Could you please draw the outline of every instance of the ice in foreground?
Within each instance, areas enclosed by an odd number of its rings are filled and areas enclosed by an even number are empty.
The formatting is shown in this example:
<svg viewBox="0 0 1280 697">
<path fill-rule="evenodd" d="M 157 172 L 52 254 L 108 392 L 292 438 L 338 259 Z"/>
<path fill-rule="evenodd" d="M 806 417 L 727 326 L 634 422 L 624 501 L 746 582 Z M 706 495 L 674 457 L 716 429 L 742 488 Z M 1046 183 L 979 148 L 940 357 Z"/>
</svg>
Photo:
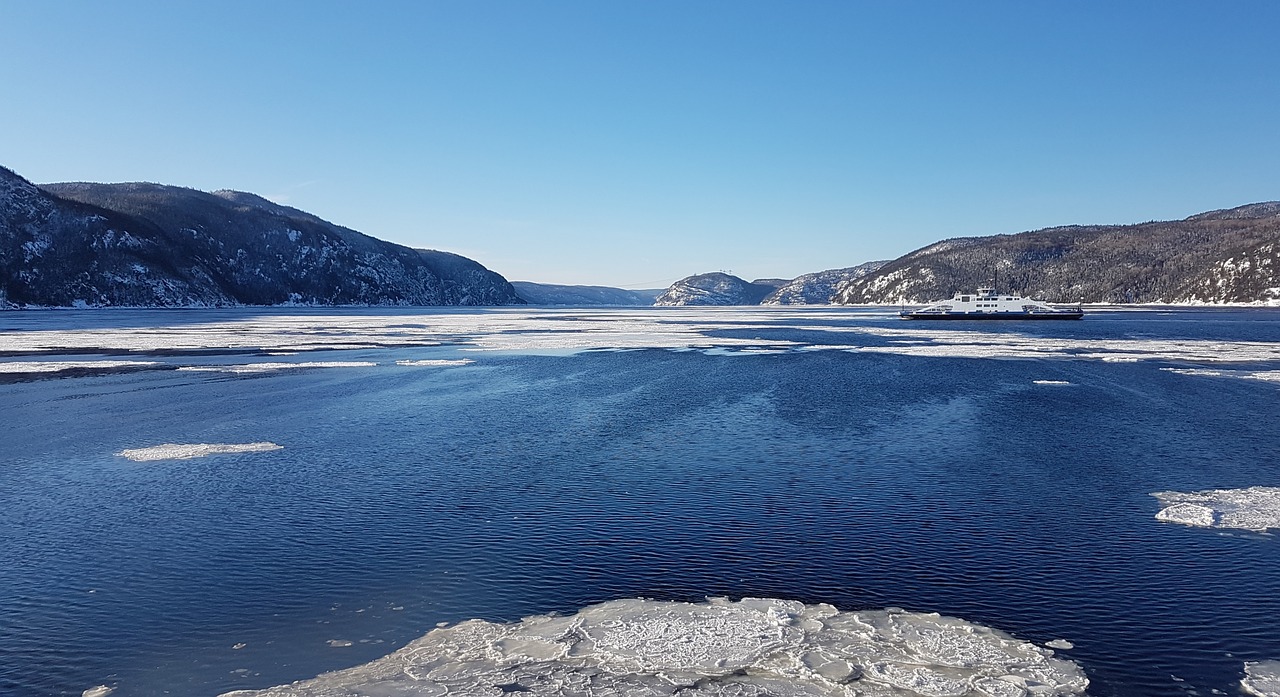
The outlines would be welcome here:
<svg viewBox="0 0 1280 697">
<path fill-rule="evenodd" d="M 1240 682 L 1246 693 L 1262 697 L 1280 697 L 1280 661 L 1265 661 L 1245 664 L 1246 677 Z"/>
<path fill-rule="evenodd" d="M 1241 489 L 1223 489 L 1186 493 L 1169 491 L 1152 493 L 1164 506 L 1155 516 L 1158 520 L 1202 527 L 1243 529 L 1257 531 L 1264 531 L 1271 528 L 1280 528 L 1280 487 L 1265 487 L 1258 486 Z"/>
<path fill-rule="evenodd" d="M 136 462 L 141 462 L 176 459 L 189 459 L 218 454 L 228 454 L 265 452 L 283 449 L 283 446 L 269 442 L 256 442 L 240 444 L 165 444 L 142 448 L 123 450 L 116 454 Z"/>
<path fill-rule="evenodd" d="M 1053 652 L 995 630 L 954 618 L 894 610 L 842 612 L 829 605 L 767 599 L 713 600 L 699 604 L 630 599 L 592 605 L 571 616 L 532 616 L 512 625 L 473 620 L 432 631 L 393 654 L 367 664 L 285 686 L 227 693 L 224 697 L 319 697 L 331 695 L 499 695 L 524 691 L 538 695 L 711 697 L 790 696 L 1010 697 L 1083 694 L 1089 682 L 1077 664 L 1053 656 Z"/>
</svg>

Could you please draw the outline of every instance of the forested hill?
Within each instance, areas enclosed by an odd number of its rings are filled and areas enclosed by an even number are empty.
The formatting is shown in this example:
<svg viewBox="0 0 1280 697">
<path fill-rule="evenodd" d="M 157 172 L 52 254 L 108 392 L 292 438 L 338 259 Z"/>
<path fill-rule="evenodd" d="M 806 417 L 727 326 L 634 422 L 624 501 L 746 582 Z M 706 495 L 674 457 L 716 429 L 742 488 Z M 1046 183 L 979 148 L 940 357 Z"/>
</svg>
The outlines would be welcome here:
<svg viewBox="0 0 1280 697">
<path fill-rule="evenodd" d="M 149 183 L 111 184 L 72 183 L 37 186 L 9 170 L 0 167 L 0 307 L 89 305 L 94 306 L 179 306 L 304 304 L 321 305 L 491 305 L 524 303 L 505 279 L 470 259 L 444 252 L 413 249 L 380 240 L 248 193 L 231 191 L 207 192 Z"/>
<path fill-rule="evenodd" d="M 951 297 L 956 291 L 971 290 L 995 278 L 1001 289 L 1053 302 L 1155 303 L 1244 303 L 1280 301 L 1280 202 L 1267 202 L 1198 214 L 1182 220 L 1119 226 L 1066 226 L 1016 234 L 944 240 L 906 255 L 861 278 L 853 279 L 838 288 L 834 300 L 840 303 L 922 303 Z"/>
<path fill-rule="evenodd" d="M 513 286 L 521 298 L 531 305 L 562 306 L 650 306 L 663 290 L 631 290 L 602 286 L 551 284 L 517 281 L 512 281 Z"/>
<path fill-rule="evenodd" d="M 885 261 L 871 261 L 852 267 L 822 271 L 803 275 L 789 281 L 763 299 L 762 305 L 786 305 L 829 304 L 838 289 L 853 280 L 874 272 L 885 264 Z"/>
<path fill-rule="evenodd" d="M 653 304 L 657 306 L 680 306 L 701 305 L 720 306 L 743 305 L 756 305 L 787 282 L 781 279 L 760 279 L 750 282 L 738 277 L 721 272 L 714 272 L 690 276 L 679 280 L 657 297 Z"/>
</svg>

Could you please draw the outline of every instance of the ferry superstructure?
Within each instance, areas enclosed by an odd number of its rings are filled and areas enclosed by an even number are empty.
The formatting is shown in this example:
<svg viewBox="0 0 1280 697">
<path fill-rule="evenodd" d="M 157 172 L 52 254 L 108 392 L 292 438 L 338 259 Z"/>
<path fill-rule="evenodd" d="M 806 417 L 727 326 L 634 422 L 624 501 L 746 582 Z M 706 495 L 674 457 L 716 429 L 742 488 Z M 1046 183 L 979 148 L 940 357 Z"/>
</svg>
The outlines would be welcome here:
<svg viewBox="0 0 1280 697">
<path fill-rule="evenodd" d="M 952 299 L 932 304 L 916 310 L 902 311 L 899 316 L 906 319 L 962 320 L 1069 319 L 1081 319 L 1083 315 L 1082 307 L 1058 308 L 1014 294 L 998 294 L 993 287 L 979 287 L 975 293 L 957 293 Z"/>
</svg>

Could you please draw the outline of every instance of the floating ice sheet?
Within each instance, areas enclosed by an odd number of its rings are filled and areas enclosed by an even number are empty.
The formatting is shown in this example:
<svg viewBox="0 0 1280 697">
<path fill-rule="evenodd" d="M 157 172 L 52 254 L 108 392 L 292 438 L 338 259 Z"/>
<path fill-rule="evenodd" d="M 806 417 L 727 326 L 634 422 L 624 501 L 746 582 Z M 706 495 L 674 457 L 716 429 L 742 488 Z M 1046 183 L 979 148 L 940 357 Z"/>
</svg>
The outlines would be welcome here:
<svg viewBox="0 0 1280 697">
<path fill-rule="evenodd" d="M 179 367 L 180 371 L 209 372 L 242 374 L 267 373 L 285 370 L 300 369 L 364 367 L 372 367 L 378 365 L 374 362 L 360 361 L 350 361 L 346 362 L 270 362 L 230 365 L 204 365 Z"/>
<path fill-rule="evenodd" d="M 1047 337 L 1028 332 L 970 330 L 932 327 L 899 321 L 883 311 L 858 313 L 845 308 L 752 307 L 748 308 L 553 309 L 480 309 L 364 314 L 271 314 L 214 322 L 168 326 L 0 331 L 0 351 L 15 354 L 53 354 L 91 350 L 151 352 L 239 350 L 252 349 L 270 353 L 324 350 L 396 348 L 450 345 L 461 350 L 538 352 L 652 348 L 712 350 L 735 356 L 802 350 L 833 350 L 929 357 L 1010 358 L 1059 358 L 1121 362 L 1148 360 L 1182 360 L 1209 363 L 1280 361 L 1280 343 L 1198 339 L 1086 338 Z M 767 333 L 781 328 L 789 330 L 785 338 Z"/>
<path fill-rule="evenodd" d="M 0 373 L 22 374 L 31 373 L 49 373 L 73 370 L 108 370 L 124 368 L 138 368 L 159 365 L 156 361 L 106 360 L 78 360 L 76 361 L 28 361 L 0 362 Z"/>
<path fill-rule="evenodd" d="M 1268 487 L 1256 486 L 1251 488 L 1210 490 L 1188 493 L 1167 491 L 1152 493 L 1164 507 L 1154 516 L 1159 520 L 1201 527 L 1242 529 L 1260 531 L 1280 527 L 1280 487 Z"/>
<path fill-rule="evenodd" d="M 831 606 L 768 599 L 714 600 L 697 604 L 631 599 L 592 605 L 571 616 L 532 616 L 512 625 L 473 620 L 432 631 L 393 654 L 364 665 L 288 685 L 256 691 L 235 691 L 223 697 L 326 697 L 330 695 L 499 695 L 526 691 L 535 695 L 732 697 L 852 697 L 857 694 L 873 697 L 1017 697 L 1083 694 L 1089 682 L 1076 664 L 1053 656 L 1053 652 L 986 627 L 943 616 L 895 611 L 841 612 Z"/>
<path fill-rule="evenodd" d="M 1280 360 L 1280 343 L 1194 339 L 1148 339 L 1056 338 L 1026 333 L 904 327 L 860 326 L 826 331 L 844 331 L 877 335 L 885 338 L 887 343 L 844 350 L 933 357 L 1006 358 L 1067 358 L 1097 360 L 1108 362 L 1132 362 L 1144 360 L 1183 360 L 1217 363 L 1239 361 L 1263 361 Z"/>
<path fill-rule="evenodd" d="M 1271 382 L 1280 382 L 1280 370 L 1263 370 L 1259 371 L 1239 370 L 1228 370 L 1197 368 L 1162 368 L 1162 370 L 1182 375 L 1213 377 L 1223 377 L 1264 381 Z"/>
<path fill-rule="evenodd" d="M 218 454 L 252 453 L 279 450 L 284 446 L 269 442 L 255 442 L 240 444 L 165 444 L 142 448 L 121 450 L 117 455 L 138 462 L 178 459 L 189 459 Z"/>
<path fill-rule="evenodd" d="M 1242 679 L 1241 684 L 1245 692 L 1260 697 L 1280 697 L 1280 660 L 1246 663 L 1245 668 L 1246 677 Z"/>
<path fill-rule="evenodd" d="M 1052 386 L 1068 386 L 1072 384 L 1069 381 L 1055 380 L 1033 380 L 1033 384 L 1039 385 Z"/>
<path fill-rule="evenodd" d="M 424 359 L 420 360 L 397 360 L 395 365 L 413 367 L 437 367 L 460 366 L 468 365 L 476 362 L 472 359 Z"/>
</svg>

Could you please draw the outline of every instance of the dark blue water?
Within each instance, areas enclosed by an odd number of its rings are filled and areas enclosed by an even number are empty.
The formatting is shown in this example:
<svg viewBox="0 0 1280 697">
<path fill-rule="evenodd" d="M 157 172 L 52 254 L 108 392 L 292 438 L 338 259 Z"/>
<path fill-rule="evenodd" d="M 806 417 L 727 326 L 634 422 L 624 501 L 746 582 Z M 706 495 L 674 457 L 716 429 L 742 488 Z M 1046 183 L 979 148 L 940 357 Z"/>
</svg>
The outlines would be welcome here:
<svg viewBox="0 0 1280 697">
<path fill-rule="evenodd" d="M 652 349 L 559 356 L 483 354 L 470 367 L 404 370 L 385 363 L 419 356 L 410 349 L 325 353 L 307 360 L 374 360 L 384 365 L 247 376 L 159 371 L 0 383 L 0 695 L 75 695 L 96 684 L 116 685 L 116 695 L 203 695 L 288 682 L 383 656 L 441 622 L 476 617 L 505 621 L 621 597 L 696 600 L 715 595 L 789 598 L 853 609 L 893 606 L 964 617 L 1040 643 L 1066 637 L 1077 647 L 1062 653 L 1087 669 L 1095 696 L 1237 693 L 1244 660 L 1280 659 L 1280 538 L 1252 533 L 1228 534 L 1156 522 L 1152 492 L 1280 484 L 1280 384 L 1176 374 L 1159 369 L 1182 363 L 964 359 L 830 351 L 737 357 Z M 1092 338 L 1280 340 L 1280 314 L 1243 311 L 1096 314 L 1081 322 L 981 330 Z M 238 443 L 279 442 L 281 451 L 135 464 L 112 453 L 161 442 Z M 725 329 L 717 334 L 821 341 L 822 329 L 792 327 Z M 66 322 L 47 314 L 4 317 L 8 330 Z M 831 326 L 897 322 L 832 314 Z M 1064 380 L 1070 387 L 1035 385 L 1032 380 Z"/>
</svg>

